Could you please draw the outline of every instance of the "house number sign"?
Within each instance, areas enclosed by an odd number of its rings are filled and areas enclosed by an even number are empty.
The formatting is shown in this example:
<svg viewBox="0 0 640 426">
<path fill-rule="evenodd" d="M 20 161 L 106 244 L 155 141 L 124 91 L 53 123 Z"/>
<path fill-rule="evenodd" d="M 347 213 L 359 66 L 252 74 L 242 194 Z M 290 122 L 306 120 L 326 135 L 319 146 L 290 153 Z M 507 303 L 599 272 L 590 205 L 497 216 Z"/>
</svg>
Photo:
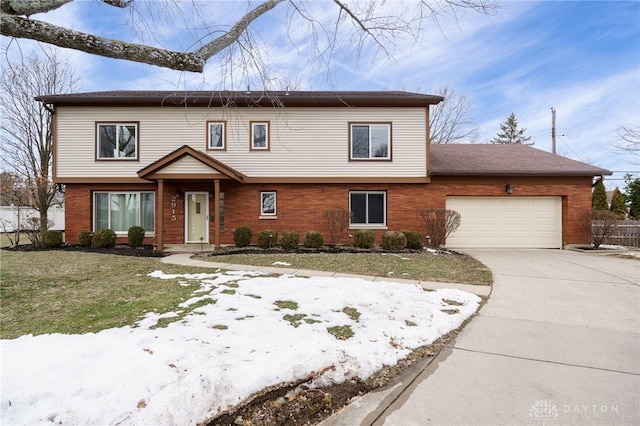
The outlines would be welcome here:
<svg viewBox="0 0 640 426">
<path fill-rule="evenodd" d="M 174 221 L 178 220 L 177 219 L 176 213 L 177 201 L 176 201 L 177 199 L 175 195 L 173 196 L 172 197 L 171 205 L 172 211 L 171 220 Z"/>
</svg>

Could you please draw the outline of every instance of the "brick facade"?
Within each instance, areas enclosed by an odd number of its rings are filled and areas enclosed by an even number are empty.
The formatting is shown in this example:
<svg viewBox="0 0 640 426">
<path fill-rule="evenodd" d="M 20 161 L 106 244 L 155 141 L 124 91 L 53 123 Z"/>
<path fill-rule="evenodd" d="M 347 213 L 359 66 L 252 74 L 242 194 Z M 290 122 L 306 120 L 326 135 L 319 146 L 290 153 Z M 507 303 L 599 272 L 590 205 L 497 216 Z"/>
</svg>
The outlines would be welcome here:
<svg viewBox="0 0 640 426">
<path fill-rule="evenodd" d="M 220 236 L 221 244 L 233 244 L 232 230 L 243 225 L 249 226 L 255 234 L 263 229 L 273 229 L 278 232 L 295 231 L 302 235 L 308 231 L 322 232 L 326 242 L 331 241 L 323 217 L 324 211 L 334 208 L 349 209 L 349 190 L 382 190 L 387 192 L 387 230 L 411 230 L 422 231 L 422 222 L 419 213 L 424 208 L 444 208 L 446 196 L 505 196 L 505 185 L 510 182 L 514 187 L 512 197 L 525 196 L 562 196 L 563 244 L 585 244 L 590 242 L 589 231 L 584 228 L 581 219 L 585 211 L 589 211 L 591 206 L 591 177 L 482 177 L 464 176 L 451 177 L 437 176 L 428 184 L 241 184 L 226 180 L 221 181 L 220 189 L 225 195 L 225 227 Z M 67 184 L 66 189 L 66 238 L 69 243 L 77 243 L 78 232 L 92 230 L 92 191 L 148 191 L 157 189 L 157 184 Z M 163 202 L 161 210 L 163 221 L 163 244 L 184 244 L 184 191 L 206 191 L 213 195 L 214 187 L 212 181 L 173 181 L 165 180 Z M 260 191 L 275 191 L 277 195 L 277 218 L 260 218 Z M 145 237 L 145 244 L 158 244 L 153 237 Z M 210 223 L 210 242 L 214 240 L 213 219 Z M 211 196 L 209 212 L 214 213 L 214 200 Z M 120 237 L 118 243 L 126 243 L 126 237 Z M 382 230 L 377 230 L 378 241 Z M 350 239 L 346 238 L 342 241 L 347 244 Z M 176 193 L 181 195 L 174 199 Z"/>
</svg>

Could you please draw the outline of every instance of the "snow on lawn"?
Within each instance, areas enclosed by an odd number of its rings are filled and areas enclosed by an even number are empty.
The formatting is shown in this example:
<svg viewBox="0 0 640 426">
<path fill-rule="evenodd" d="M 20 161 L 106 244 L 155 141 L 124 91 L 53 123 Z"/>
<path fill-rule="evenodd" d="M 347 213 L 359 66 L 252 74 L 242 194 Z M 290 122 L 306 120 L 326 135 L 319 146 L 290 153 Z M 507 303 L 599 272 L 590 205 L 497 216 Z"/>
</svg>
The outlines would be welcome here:
<svg viewBox="0 0 640 426">
<path fill-rule="evenodd" d="M 480 300 L 477 296 L 452 289 L 425 291 L 420 286 L 387 282 L 374 282 L 350 278 L 304 278 L 289 276 L 269 277 L 253 272 L 240 272 L 171 276 L 155 271 L 151 276 L 163 279 L 199 280 L 200 286 L 178 311 L 162 315 L 151 313 L 134 327 L 126 327 L 79 335 L 49 334 L 0 341 L 1 366 L 0 419 L 3 424 L 126 424 L 145 425 L 196 424 L 238 403 L 253 393 L 273 384 L 295 381 L 331 366 L 335 367 L 318 377 L 314 385 L 319 386 L 356 377 L 364 379 L 384 366 L 394 364 L 413 348 L 428 344 L 458 326 L 476 311 Z M 354 332 L 353 337 L 341 341 L 330 333 L 328 328 L 346 325 Z M 159 318 L 183 317 L 165 327 L 154 328 Z"/>
</svg>

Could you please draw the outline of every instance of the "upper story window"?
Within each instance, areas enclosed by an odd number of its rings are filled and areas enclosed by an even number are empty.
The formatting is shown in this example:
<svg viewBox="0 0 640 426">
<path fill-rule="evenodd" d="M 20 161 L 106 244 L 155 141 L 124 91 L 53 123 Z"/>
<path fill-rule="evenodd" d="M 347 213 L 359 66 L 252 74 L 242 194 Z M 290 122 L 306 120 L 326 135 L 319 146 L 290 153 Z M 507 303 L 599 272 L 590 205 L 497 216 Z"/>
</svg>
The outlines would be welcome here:
<svg viewBox="0 0 640 426">
<path fill-rule="evenodd" d="M 208 142 L 207 149 L 212 150 L 226 150 L 226 121 L 207 121 L 208 131 Z"/>
<path fill-rule="evenodd" d="M 391 123 L 350 123 L 350 159 L 355 160 L 369 159 L 378 160 L 391 160 Z"/>
<path fill-rule="evenodd" d="M 133 122 L 131 123 L 97 123 L 97 141 L 96 154 L 97 159 L 119 159 L 136 160 L 138 157 L 138 123 Z"/>
<path fill-rule="evenodd" d="M 270 124 L 267 120 L 267 122 L 250 122 L 250 126 L 251 132 L 250 136 L 251 142 L 251 150 L 270 150 L 269 132 Z"/>
</svg>

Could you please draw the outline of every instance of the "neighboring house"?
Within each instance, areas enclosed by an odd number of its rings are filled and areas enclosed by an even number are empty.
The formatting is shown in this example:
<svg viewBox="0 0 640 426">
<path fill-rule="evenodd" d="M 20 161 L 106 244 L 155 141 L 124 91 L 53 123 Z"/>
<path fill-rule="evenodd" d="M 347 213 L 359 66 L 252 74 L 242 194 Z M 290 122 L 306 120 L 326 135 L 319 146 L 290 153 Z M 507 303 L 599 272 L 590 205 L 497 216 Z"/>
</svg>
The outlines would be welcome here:
<svg viewBox="0 0 640 426">
<path fill-rule="evenodd" d="M 321 231 L 330 242 L 323 212 L 337 207 L 353 211 L 350 230 L 424 230 L 420 213 L 425 208 L 451 208 L 462 213 L 462 227 L 446 242 L 449 247 L 557 247 L 572 243 L 589 243 L 590 237 L 580 219 L 590 208 L 592 178 L 612 172 L 525 146 L 517 145 L 429 145 L 429 107 L 442 101 L 442 97 L 404 92 L 198 92 L 118 91 L 43 96 L 36 98 L 53 108 L 55 152 L 53 166 L 54 182 L 66 185 L 66 239 L 75 244 L 79 232 L 108 228 L 115 230 L 121 242 L 126 242 L 127 229 L 138 224 L 147 230 L 146 242 L 156 244 L 161 251 L 166 245 L 191 243 L 232 244 L 234 229 L 245 224 L 255 232 L 266 229 L 300 232 Z"/>
</svg>

